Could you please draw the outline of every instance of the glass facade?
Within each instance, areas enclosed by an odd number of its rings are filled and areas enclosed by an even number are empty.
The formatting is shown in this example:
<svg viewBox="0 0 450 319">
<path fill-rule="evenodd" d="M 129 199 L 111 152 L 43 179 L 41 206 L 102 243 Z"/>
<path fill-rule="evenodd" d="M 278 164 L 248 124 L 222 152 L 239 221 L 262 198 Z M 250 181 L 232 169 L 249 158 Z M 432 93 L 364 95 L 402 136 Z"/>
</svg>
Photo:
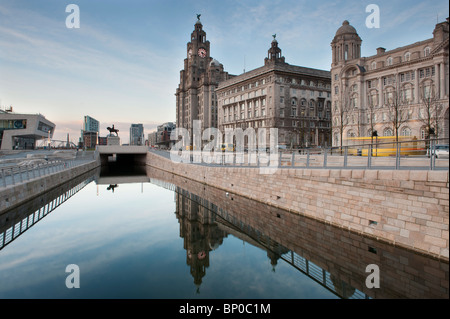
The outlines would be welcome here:
<svg viewBox="0 0 450 319">
<path fill-rule="evenodd" d="M 24 119 L 21 119 L 17 120 L 0 120 L 0 130 L 19 129 L 26 129 L 27 122 L 28 121 Z"/>
<path fill-rule="evenodd" d="M 50 126 L 42 122 L 39 122 L 38 126 L 38 130 L 43 132 L 48 133 L 48 132 L 52 133 L 53 128 Z"/>
</svg>

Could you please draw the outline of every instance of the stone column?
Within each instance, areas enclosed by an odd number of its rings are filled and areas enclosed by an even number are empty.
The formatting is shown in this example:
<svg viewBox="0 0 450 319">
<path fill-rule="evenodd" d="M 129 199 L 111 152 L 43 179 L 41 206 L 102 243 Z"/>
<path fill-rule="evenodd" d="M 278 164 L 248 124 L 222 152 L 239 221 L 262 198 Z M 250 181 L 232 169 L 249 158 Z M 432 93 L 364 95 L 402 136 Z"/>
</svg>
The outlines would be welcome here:
<svg viewBox="0 0 450 319">
<path fill-rule="evenodd" d="M 420 98 L 419 90 L 420 92 L 419 81 L 419 74 L 417 69 L 414 69 L 415 81 L 414 89 L 415 87 L 414 96 L 415 103 L 420 103 Z"/>
<path fill-rule="evenodd" d="M 440 99 L 444 99 L 444 98 L 447 94 L 446 90 L 447 90 L 446 84 L 445 81 L 445 72 L 444 63 L 440 63 L 439 66 L 439 72 L 440 80 L 439 78 L 440 84 L 440 89 L 441 87 L 440 94 Z"/>
</svg>

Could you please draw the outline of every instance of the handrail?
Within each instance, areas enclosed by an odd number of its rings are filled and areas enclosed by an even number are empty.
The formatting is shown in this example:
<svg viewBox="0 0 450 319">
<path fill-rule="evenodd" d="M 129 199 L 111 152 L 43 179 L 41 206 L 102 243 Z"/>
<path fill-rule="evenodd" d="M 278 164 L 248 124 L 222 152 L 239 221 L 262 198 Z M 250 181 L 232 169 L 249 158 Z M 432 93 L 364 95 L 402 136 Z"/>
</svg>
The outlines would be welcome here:
<svg viewBox="0 0 450 319">
<path fill-rule="evenodd" d="M 14 165 L 10 165 L 6 167 L 2 167 L 0 173 L 0 189 L 11 185 L 15 185 L 19 183 L 23 183 L 33 179 L 39 178 L 55 173 L 78 166 L 85 163 L 93 161 L 90 159 L 81 159 L 77 160 L 64 161 L 60 160 L 54 160 L 42 163 L 21 165 L 19 164 Z"/>
</svg>

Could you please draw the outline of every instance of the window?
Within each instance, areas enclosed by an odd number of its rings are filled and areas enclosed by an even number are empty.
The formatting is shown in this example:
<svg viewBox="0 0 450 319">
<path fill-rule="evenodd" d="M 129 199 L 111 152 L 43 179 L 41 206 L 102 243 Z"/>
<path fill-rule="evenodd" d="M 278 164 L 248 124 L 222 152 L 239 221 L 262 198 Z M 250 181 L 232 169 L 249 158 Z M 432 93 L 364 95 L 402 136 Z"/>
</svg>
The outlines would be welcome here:
<svg viewBox="0 0 450 319">
<path fill-rule="evenodd" d="M 425 57 L 429 56 L 431 51 L 430 47 L 426 47 L 424 50 L 424 55 Z"/>
<path fill-rule="evenodd" d="M 296 117 L 297 115 L 297 109 L 298 108 L 294 107 L 291 109 L 291 116 L 292 116 Z"/>
<path fill-rule="evenodd" d="M 420 133 L 422 141 L 424 139 L 426 139 L 427 135 L 427 133 L 426 135 L 427 131 L 425 127 L 422 127 Z"/>
<path fill-rule="evenodd" d="M 393 136 L 393 132 L 391 128 L 385 128 L 383 132 L 383 136 Z"/>
<path fill-rule="evenodd" d="M 401 131 L 401 135 L 404 136 L 411 136 L 411 129 L 407 127 L 404 127 Z"/>
<path fill-rule="evenodd" d="M 386 62 L 387 66 L 391 66 L 393 63 L 393 58 L 391 57 L 389 57 Z"/>
<path fill-rule="evenodd" d="M 371 67 L 372 70 L 375 70 L 376 68 L 376 62 L 372 62 Z"/>
<path fill-rule="evenodd" d="M 410 57 L 411 55 L 408 51 L 406 54 L 405 52 L 404 59 L 405 63 L 406 62 L 410 61 Z"/>
</svg>

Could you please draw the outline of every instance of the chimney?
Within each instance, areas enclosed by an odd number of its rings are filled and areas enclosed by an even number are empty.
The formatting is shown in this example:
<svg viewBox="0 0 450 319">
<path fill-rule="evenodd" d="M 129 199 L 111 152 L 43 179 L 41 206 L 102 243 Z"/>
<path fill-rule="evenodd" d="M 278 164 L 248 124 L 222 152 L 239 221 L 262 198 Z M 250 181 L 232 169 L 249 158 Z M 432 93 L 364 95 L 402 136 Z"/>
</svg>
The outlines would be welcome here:
<svg viewBox="0 0 450 319">
<path fill-rule="evenodd" d="M 377 51 L 377 55 L 381 55 L 385 53 L 386 49 L 384 48 L 380 47 L 376 49 Z"/>
</svg>

